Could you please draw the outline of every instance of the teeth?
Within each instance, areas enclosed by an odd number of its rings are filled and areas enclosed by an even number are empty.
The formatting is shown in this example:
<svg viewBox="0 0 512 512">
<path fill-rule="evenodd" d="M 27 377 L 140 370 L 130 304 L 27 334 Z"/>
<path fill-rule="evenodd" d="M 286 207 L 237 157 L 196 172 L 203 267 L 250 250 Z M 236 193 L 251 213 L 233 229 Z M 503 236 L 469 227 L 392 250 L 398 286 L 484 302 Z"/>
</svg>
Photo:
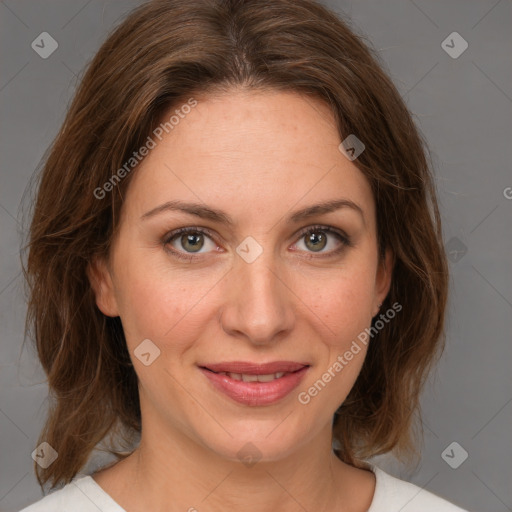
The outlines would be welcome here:
<svg viewBox="0 0 512 512">
<path fill-rule="evenodd" d="M 257 382 L 258 380 L 258 376 L 256 375 L 246 375 L 242 374 L 241 377 L 242 381 L 247 382 Z"/>
<path fill-rule="evenodd" d="M 269 382 L 276 379 L 280 378 L 284 376 L 286 372 L 278 372 L 273 374 L 257 375 L 252 375 L 233 373 L 225 372 L 221 372 L 222 375 L 226 375 L 235 380 L 246 382 Z"/>
<path fill-rule="evenodd" d="M 261 375 L 253 376 L 254 377 L 260 382 L 269 382 L 275 379 L 276 378 L 278 378 L 277 374 L 269 374 L 265 375 Z"/>
</svg>

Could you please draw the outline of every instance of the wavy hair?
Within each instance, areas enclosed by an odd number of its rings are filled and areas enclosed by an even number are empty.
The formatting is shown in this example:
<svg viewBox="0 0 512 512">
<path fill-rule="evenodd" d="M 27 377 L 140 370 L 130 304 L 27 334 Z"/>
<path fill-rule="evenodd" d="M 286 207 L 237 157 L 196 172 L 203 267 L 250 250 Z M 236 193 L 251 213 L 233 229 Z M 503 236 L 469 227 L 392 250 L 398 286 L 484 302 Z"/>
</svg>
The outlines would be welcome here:
<svg viewBox="0 0 512 512">
<path fill-rule="evenodd" d="M 333 112 L 341 140 L 354 133 L 367 147 L 354 163 L 370 182 L 376 204 L 378 243 L 381 258 L 386 248 L 391 248 L 395 258 L 391 289 L 383 304 L 383 310 L 398 302 L 404 310 L 382 328 L 370 345 L 361 371 L 349 395 L 333 417 L 333 438 L 337 442 L 336 455 L 342 460 L 357 467 L 366 458 L 391 451 L 401 457 L 415 452 L 415 429 L 420 393 L 431 368 L 443 348 L 448 276 L 429 150 L 409 111 L 371 45 L 336 14 L 312 0 L 156 0 L 142 4 L 125 18 L 99 49 L 85 71 L 62 126 L 41 164 L 27 245 L 28 255 L 23 266 L 29 292 L 26 333 L 33 340 L 50 388 L 50 407 L 38 442 L 47 441 L 58 453 L 58 458 L 46 469 L 34 464 L 39 485 L 69 483 L 86 463 L 93 450 L 107 435 L 129 447 L 142 425 L 136 375 L 127 348 L 120 319 L 104 316 L 97 307 L 86 269 L 96 255 L 108 255 L 125 194 L 136 168 L 99 200 L 95 192 L 113 177 L 134 152 L 144 144 L 165 113 L 193 96 L 239 89 L 290 91 L 322 100 Z M 120 460 L 129 453 L 110 446 L 109 451 Z"/>
</svg>

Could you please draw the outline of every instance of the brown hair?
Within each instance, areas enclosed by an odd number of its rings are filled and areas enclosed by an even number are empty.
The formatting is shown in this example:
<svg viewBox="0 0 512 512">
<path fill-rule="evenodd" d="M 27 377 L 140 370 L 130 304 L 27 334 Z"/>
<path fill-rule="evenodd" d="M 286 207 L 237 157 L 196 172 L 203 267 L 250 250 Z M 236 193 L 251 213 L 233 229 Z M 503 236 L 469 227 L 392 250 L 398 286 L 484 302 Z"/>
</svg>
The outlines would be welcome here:
<svg viewBox="0 0 512 512">
<path fill-rule="evenodd" d="M 230 91 L 234 88 L 291 91 L 323 100 L 333 111 L 341 140 L 354 133 L 367 147 L 354 162 L 371 184 L 376 204 L 380 255 L 390 247 L 395 257 L 392 286 L 381 310 L 397 302 L 404 308 L 393 321 L 386 323 L 369 346 L 364 365 L 353 389 L 333 419 L 333 438 L 339 443 L 336 453 L 343 461 L 357 466 L 365 458 L 394 450 L 398 454 L 414 453 L 413 414 L 419 410 L 419 393 L 444 341 L 443 331 L 448 279 L 439 214 L 432 175 L 426 156 L 428 149 L 409 112 L 370 44 L 326 8 L 310 0 L 155 0 L 135 9 L 105 42 L 87 68 L 61 129 L 44 160 L 30 231 L 28 259 L 24 269 L 30 292 L 26 325 L 35 342 L 53 400 L 39 442 L 47 441 L 58 453 L 58 458 L 46 469 L 34 465 L 40 485 L 69 483 L 85 464 L 94 448 L 108 435 L 129 445 L 141 428 L 137 378 L 127 350 L 120 319 L 107 317 L 98 310 L 87 274 L 87 265 L 95 255 L 107 256 L 126 189 L 135 170 L 129 173 L 99 200 L 96 194 L 145 142 L 165 113 L 194 95 Z M 111 446 L 112 453 L 119 458 L 126 456 Z"/>
</svg>

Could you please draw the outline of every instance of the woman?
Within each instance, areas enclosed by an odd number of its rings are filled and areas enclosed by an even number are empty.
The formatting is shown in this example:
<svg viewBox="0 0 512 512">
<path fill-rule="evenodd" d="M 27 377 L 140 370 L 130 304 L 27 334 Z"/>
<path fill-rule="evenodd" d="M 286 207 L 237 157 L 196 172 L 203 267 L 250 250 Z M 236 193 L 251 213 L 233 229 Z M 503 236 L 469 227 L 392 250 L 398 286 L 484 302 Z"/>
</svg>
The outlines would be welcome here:
<svg viewBox="0 0 512 512">
<path fill-rule="evenodd" d="M 310 0 L 148 2 L 133 12 L 106 41 L 90 65 L 44 166 L 34 211 L 26 273 L 30 285 L 29 320 L 54 401 L 39 442 L 35 468 L 39 484 L 66 485 L 27 508 L 26 512 L 81 510 L 124 511 L 311 510 L 344 512 L 461 511 L 458 507 L 411 484 L 393 478 L 371 463 L 370 457 L 389 452 L 405 457 L 414 453 L 413 420 L 423 382 L 442 348 L 447 286 L 447 269 L 435 192 L 423 142 L 404 103 L 370 50 L 332 13 Z M 76 478 L 94 448 L 107 437 L 120 461 L 91 475 Z"/>
</svg>

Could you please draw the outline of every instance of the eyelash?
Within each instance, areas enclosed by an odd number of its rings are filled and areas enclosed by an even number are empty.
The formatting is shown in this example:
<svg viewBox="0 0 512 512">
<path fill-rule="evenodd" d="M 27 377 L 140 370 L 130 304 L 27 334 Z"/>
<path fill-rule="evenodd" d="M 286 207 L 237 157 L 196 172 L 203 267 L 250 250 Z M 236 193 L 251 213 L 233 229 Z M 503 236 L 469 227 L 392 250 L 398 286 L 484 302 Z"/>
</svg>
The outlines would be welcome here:
<svg viewBox="0 0 512 512">
<path fill-rule="evenodd" d="M 341 243 L 339 247 L 329 252 L 318 255 L 312 254 L 306 258 L 317 258 L 334 257 L 341 253 L 345 248 L 354 246 L 350 237 L 341 231 L 329 226 L 321 225 L 315 225 L 303 229 L 297 234 L 299 240 L 305 236 L 314 232 L 319 231 L 330 234 L 336 235 Z M 165 249 L 174 256 L 180 259 L 191 262 L 202 257 L 190 254 L 192 253 L 184 253 L 173 249 L 169 247 L 170 243 L 179 236 L 185 234 L 195 234 L 199 233 L 204 234 L 214 239 L 213 233 L 209 230 L 205 228 L 195 227 L 185 227 L 173 231 L 169 233 L 164 237 L 163 242 Z"/>
</svg>

